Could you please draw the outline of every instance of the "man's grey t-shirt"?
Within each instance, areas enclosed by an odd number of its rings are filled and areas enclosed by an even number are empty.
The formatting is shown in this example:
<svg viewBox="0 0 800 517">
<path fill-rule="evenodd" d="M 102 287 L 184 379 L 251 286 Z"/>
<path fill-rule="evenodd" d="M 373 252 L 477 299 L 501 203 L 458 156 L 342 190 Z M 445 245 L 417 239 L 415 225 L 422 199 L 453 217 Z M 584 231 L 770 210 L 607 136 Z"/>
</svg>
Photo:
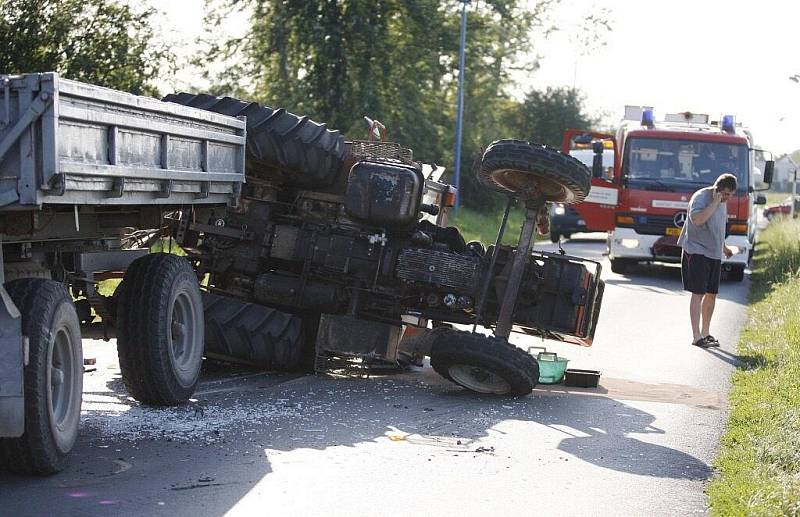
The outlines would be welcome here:
<svg viewBox="0 0 800 517">
<path fill-rule="evenodd" d="M 710 218 L 702 225 L 695 225 L 688 216 L 677 242 L 683 248 L 686 253 L 695 254 L 701 254 L 712 259 L 721 260 L 727 220 L 727 203 L 721 202 Z M 689 202 L 688 212 L 691 216 L 695 216 L 712 203 L 715 186 L 699 189 L 691 198 Z"/>
</svg>

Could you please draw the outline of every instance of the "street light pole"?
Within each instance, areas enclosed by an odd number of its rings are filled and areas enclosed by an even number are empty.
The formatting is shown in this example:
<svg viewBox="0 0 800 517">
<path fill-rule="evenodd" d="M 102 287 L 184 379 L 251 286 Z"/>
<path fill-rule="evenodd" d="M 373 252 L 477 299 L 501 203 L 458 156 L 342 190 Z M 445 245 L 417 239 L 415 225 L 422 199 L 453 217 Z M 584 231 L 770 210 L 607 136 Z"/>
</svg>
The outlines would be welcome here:
<svg viewBox="0 0 800 517">
<path fill-rule="evenodd" d="M 457 191 L 454 209 L 457 210 L 460 204 L 460 176 L 461 154 L 462 121 L 463 113 L 463 95 L 465 68 L 465 53 L 466 31 L 467 14 L 466 9 L 469 0 L 459 0 L 462 4 L 460 36 L 459 71 L 457 101 L 457 109 L 455 135 L 455 160 L 453 181 Z"/>
</svg>

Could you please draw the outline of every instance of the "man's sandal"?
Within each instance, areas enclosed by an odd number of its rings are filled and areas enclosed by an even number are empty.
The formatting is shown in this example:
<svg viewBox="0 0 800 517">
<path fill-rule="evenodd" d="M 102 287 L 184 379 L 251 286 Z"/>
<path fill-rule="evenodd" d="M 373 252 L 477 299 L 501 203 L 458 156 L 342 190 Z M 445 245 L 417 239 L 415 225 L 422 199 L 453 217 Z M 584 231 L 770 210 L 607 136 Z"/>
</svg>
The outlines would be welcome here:
<svg viewBox="0 0 800 517">
<path fill-rule="evenodd" d="M 713 336 L 709 334 L 704 338 L 705 340 L 705 346 L 708 347 L 718 347 L 720 346 L 720 342 Z"/>
<path fill-rule="evenodd" d="M 692 346 L 698 346 L 696 347 L 706 348 L 709 346 L 706 337 L 702 337 L 692 343 Z"/>
</svg>

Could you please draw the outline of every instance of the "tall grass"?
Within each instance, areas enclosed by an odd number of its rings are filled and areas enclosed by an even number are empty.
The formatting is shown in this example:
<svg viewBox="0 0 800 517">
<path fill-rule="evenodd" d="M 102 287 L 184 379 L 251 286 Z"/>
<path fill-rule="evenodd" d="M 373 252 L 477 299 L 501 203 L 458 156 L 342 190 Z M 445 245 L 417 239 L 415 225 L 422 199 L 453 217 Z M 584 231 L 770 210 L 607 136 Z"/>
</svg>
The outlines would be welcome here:
<svg viewBox="0 0 800 517">
<path fill-rule="evenodd" d="M 800 515 L 800 302 L 800 222 L 783 220 L 773 223 L 762 233 L 757 257 L 748 323 L 741 336 L 738 349 L 741 364 L 733 377 L 730 398 L 731 412 L 719 455 L 715 461 L 719 474 L 708 488 L 712 515 Z"/>
<path fill-rule="evenodd" d="M 787 280 L 787 276 L 800 275 L 800 220 L 780 219 L 770 224 L 764 231 L 760 233 L 758 245 L 760 249 L 759 256 L 757 257 L 755 274 L 757 281 L 762 281 L 770 284 Z"/>
</svg>

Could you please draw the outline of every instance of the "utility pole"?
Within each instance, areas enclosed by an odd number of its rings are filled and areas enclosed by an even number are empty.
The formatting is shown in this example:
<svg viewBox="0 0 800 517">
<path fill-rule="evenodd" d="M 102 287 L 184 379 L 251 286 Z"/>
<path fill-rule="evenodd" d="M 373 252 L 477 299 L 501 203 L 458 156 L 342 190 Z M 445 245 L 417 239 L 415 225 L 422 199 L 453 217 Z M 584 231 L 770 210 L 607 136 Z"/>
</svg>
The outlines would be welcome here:
<svg viewBox="0 0 800 517">
<path fill-rule="evenodd" d="M 460 176 L 461 154 L 462 121 L 463 113 L 463 105 L 465 65 L 465 52 L 467 15 L 466 8 L 470 0 L 459 0 L 462 4 L 461 18 L 460 37 L 459 70 L 457 101 L 457 109 L 455 135 L 455 159 L 453 181 L 457 191 L 454 209 L 457 210 L 460 205 Z"/>
</svg>

